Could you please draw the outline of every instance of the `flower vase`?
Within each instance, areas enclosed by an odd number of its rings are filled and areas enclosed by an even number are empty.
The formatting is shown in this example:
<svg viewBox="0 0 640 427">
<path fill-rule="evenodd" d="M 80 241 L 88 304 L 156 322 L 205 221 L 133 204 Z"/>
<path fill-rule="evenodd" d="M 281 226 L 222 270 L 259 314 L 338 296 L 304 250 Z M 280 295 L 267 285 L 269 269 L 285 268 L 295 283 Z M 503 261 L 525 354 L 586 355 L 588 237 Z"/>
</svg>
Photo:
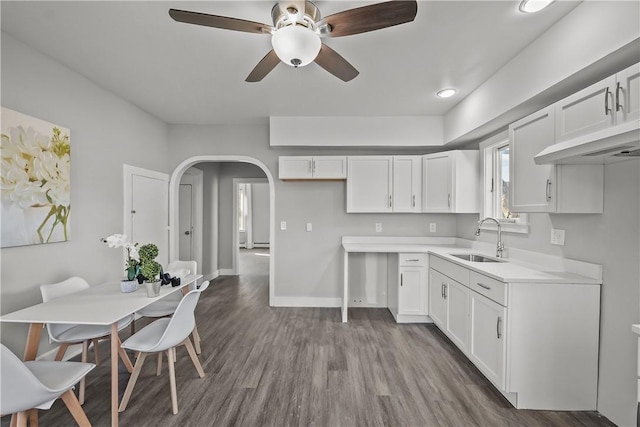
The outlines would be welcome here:
<svg viewBox="0 0 640 427">
<path fill-rule="evenodd" d="M 138 284 L 137 280 L 122 280 L 120 283 L 121 291 L 122 293 L 126 293 L 135 292 L 138 288 Z"/>
<path fill-rule="evenodd" d="M 160 296 L 159 295 L 161 282 L 159 281 L 156 281 L 152 282 L 145 282 L 146 292 L 147 290 L 147 296 L 151 298 Z"/>
</svg>

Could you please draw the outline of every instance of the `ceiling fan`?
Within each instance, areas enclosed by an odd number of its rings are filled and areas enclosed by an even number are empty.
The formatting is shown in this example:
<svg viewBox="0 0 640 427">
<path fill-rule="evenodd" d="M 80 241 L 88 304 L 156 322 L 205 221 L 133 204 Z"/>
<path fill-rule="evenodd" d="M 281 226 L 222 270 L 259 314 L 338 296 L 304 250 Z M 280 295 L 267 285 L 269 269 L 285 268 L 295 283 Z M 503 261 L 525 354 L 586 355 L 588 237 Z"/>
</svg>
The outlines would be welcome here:
<svg viewBox="0 0 640 427">
<path fill-rule="evenodd" d="M 320 40 L 321 37 L 338 37 L 364 33 L 413 21 L 417 12 L 417 1 L 403 1 L 397 0 L 369 5 L 344 11 L 322 18 L 319 9 L 310 1 L 289 0 L 276 3 L 271 10 L 273 26 L 266 24 L 235 18 L 174 9 L 169 9 L 169 14 L 175 21 L 192 24 L 245 32 L 271 35 L 273 48 L 256 66 L 246 78 L 246 82 L 259 82 L 281 61 L 293 67 L 305 66 L 311 62 L 315 62 L 330 73 L 346 82 L 356 77 L 359 73 L 349 62 Z"/>
</svg>

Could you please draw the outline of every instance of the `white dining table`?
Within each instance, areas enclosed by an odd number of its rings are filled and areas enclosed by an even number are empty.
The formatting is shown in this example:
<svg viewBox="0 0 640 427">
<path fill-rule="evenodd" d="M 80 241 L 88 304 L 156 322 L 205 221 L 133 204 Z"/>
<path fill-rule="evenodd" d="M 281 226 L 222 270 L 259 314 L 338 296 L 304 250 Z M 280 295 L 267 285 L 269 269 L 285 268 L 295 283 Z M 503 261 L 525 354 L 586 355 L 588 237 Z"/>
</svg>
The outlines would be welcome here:
<svg viewBox="0 0 640 427">
<path fill-rule="evenodd" d="M 148 297 L 144 286 L 140 286 L 137 291 L 123 294 L 120 290 L 120 282 L 110 282 L 92 286 L 88 289 L 60 298 L 32 306 L 0 316 L 0 322 L 17 323 L 30 323 L 23 361 L 35 360 L 43 328 L 46 323 L 100 325 L 111 325 L 111 410 L 112 426 L 118 426 L 118 361 L 120 353 L 127 368 L 131 373 L 132 365 L 126 353 L 119 345 L 118 332 L 118 321 L 171 294 L 180 290 L 184 292 L 188 290 L 188 286 L 203 277 L 202 275 L 188 275 L 181 278 L 180 286 L 173 287 L 169 285 L 160 287 L 160 293 L 158 297 Z"/>
</svg>

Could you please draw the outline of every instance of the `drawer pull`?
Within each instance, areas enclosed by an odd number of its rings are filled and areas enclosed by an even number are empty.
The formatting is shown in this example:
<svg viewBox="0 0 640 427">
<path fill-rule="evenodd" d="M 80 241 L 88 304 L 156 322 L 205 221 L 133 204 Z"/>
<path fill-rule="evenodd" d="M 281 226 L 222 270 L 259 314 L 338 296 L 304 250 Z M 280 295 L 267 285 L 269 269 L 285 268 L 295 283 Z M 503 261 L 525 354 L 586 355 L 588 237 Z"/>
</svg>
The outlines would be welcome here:
<svg viewBox="0 0 640 427">
<path fill-rule="evenodd" d="M 421 260 L 419 259 L 407 259 L 404 261 L 409 262 L 418 262 Z"/>
<path fill-rule="evenodd" d="M 403 274 L 401 274 L 400 277 L 401 281 L 400 279 L 400 285 L 402 288 L 403 284 Z"/>
<path fill-rule="evenodd" d="M 502 321 L 501 317 L 498 317 L 497 320 L 497 339 L 500 339 L 502 335 L 501 332 L 501 325 Z"/>
<path fill-rule="evenodd" d="M 491 290 L 491 287 L 483 284 L 479 282 L 477 282 L 477 285 L 484 289 L 489 290 Z"/>
<path fill-rule="evenodd" d="M 445 283 L 443 282 L 442 281 L 441 288 L 441 296 L 444 300 L 445 296 L 445 290 L 444 292 L 445 287 Z"/>
<path fill-rule="evenodd" d="M 447 299 L 448 294 L 447 289 L 448 291 L 448 286 L 445 282 L 444 287 L 444 299 Z"/>
</svg>

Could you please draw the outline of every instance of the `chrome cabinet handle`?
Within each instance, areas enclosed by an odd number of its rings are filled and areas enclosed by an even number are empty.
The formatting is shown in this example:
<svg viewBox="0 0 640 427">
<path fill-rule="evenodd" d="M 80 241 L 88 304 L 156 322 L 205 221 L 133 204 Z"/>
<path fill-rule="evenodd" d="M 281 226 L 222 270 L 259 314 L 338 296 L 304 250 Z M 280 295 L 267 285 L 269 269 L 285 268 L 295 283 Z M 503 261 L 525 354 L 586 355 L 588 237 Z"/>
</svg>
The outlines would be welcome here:
<svg viewBox="0 0 640 427">
<path fill-rule="evenodd" d="M 316 168 L 316 164 L 315 160 L 312 160 L 312 171 L 315 175 Z"/>
<path fill-rule="evenodd" d="M 389 207 L 392 207 L 392 195 L 389 195 Z"/>
<path fill-rule="evenodd" d="M 497 320 L 497 339 L 500 339 L 502 335 L 501 330 L 501 325 L 502 321 L 501 317 L 498 317 Z"/>
<path fill-rule="evenodd" d="M 445 296 L 444 289 L 445 285 L 444 281 L 443 283 L 442 281 L 441 288 L 441 296 L 444 300 Z"/>
<path fill-rule="evenodd" d="M 403 284 L 403 274 L 401 274 L 400 279 L 401 279 L 400 281 L 400 285 L 402 288 Z"/>
<path fill-rule="evenodd" d="M 621 83 L 619 82 L 617 82 L 616 86 L 615 103 L 616 111 L 621 111 L 619 110 L 623 109 L 623 105 L 620 102 L 620 93 L 622 89 Z"/>
<path fill-rule="evenodd" d="M 487 290 L 491 290 L 491 287 L 483 284 L 479 282 L 477 282 L 477 285 Z"/>
<path fill-rule="evenodd" d="M 421 260 L 418 259 L 408 259 L 404 261 L 408 262 L 417 262 Z"/>
<path fill-rule="evenodd" d="M 412 207 L 413 207 L 417 206 L 415 204 L 416 196 L 414 195 L 412 195 Z"/>
<path fill-rule="evenodd" d="M 451 194 L 448 194 L 448 207 L 451 207 Z"/>
<path fill-rule="evenodd" d="M 445 282 L 444 287 L 444 299 L 447 299 L 448 295 L 447 289 L 448 291 L 448 286 Z"/>
<path fill-rule="evenodd" d="M 312 173 L 312 161 L 309 161 L 308 164 L 308 172 L 311 173 Z"/>
<path fill-rule="evenodd" d="M 609 106 L 609 95 L 613 95 L 609 89 L 609 87 L 607 87 L 605 93 L 605 115 L 610 115 L 608 114 L 613 111 L 611 109 Z"/>
<path fill-rule="evenodd" d="M 551 180 L 549 179 L 547 179 L 546 184 L 546 200 L 549 201 L 551 200 L 551 197 L 550 188 L 552 184 Z"/>
</svg>

